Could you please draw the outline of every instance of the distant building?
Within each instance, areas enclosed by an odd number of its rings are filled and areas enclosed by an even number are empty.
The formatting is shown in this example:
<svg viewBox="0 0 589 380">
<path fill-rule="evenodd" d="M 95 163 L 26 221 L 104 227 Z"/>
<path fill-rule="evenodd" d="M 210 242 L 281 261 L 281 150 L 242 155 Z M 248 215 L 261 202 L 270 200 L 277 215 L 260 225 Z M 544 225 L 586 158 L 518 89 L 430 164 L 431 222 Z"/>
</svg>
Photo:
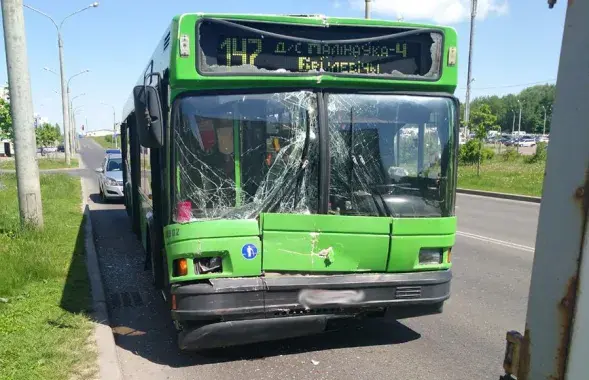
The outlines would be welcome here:
<svg viewBox="0 0 589 380">
<path fill-rule="evenodd" d="M 111 129 L 101 129 L 103 130 L 98 130 L 86 131 L 85 136 L 90 137 L 95 137 L 112 136 L 113 134 L 113 130 Z"/>
<path fill-rule="evenodd" d="M 0 139 L 0 157 L 9 157 L 14 155 L 14 146 L 12 142 L 12 141 L 5 139 Z"/>
</svg>

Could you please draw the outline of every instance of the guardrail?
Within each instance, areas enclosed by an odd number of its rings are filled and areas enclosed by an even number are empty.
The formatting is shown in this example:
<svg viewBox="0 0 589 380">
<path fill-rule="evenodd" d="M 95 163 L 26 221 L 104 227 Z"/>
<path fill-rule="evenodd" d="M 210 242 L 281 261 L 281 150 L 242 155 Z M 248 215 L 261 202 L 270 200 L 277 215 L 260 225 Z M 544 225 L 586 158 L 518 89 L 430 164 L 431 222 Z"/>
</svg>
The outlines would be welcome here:
<svg viewBox="0 0 589 380">
<path fill-rule="evenodd" d="M 526 195 L 514 194 L 494 192 L 479 190 L 458 188 L 457 193 L 467 194 L 497 198 L 514 200 L 521 201 L 536 203 L 541 203 L 541 197 L 530 196 Z"/>
</svg>

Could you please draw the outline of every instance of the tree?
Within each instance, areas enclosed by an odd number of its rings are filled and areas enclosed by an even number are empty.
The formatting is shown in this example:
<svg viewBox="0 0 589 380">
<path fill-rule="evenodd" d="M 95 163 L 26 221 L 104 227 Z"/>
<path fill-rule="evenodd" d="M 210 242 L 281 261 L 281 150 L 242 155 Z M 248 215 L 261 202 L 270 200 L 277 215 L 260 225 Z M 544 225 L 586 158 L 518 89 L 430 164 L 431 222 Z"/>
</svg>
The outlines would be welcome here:
<svg viewBox="0 0 589 380">
<path fill-rule="evenodd" d="M 480 175 L 480 166 L 482 151 L 483 140 L 487 137 L 489 130 L 496 129 L 498 128 L 497 124 L 497 117 L 492 112 L 491 107 L 487 104 L 482 104 L 472 110 L 470 116 L 470 126 L 475 135 L 475 139 L 478 140 L 477 165 L 477 176 Z"/>
<path fill-rule="evenodd" d="M 0 99 L 0 139 L 8 139 L 12 140 L 14 136 L 13 132 L 13 128 L 11 115 L 10 110 L 10 104 L 2 99 Z"/>
<path fill-rule="evenodd" d="M 50 146 L 54 144 L 59 140 L 60 136 L 59 129 L 52 125 L 48 123 L 44 123 L 35 130 L 36 134 L 37 146 Z"/>
</svg>

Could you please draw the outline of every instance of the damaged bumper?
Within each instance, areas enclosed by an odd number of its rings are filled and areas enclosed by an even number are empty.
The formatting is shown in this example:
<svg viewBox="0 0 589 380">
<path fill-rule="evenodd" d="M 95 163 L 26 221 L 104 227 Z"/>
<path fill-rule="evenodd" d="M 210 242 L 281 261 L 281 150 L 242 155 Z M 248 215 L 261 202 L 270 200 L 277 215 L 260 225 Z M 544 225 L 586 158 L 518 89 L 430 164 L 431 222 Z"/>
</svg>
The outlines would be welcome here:
<svg viewBox="0 0 589 380">
<path fill-rule="evenodd" d="M 248 278 L 234 278 L 212 279 L 207 283 L 174 286 L 171 290 L 176 306 L 172 313 L 172 318 L 185 327 L 178 337 L 180 349 L 204 349 L 281 339 L 326 331 L 330 319 L 352 316 L 385 307 L 394 318 L 405 318 L 440 313 L 442 303 L 450 297 L 451 270 L 412 273 L 360 274 L 338 275 L 283 275 Z M 308 289 L 356 291 L 363 296 L 351 303 L 338 299 L 308 308 L 300 303 L 300 292 Z"/>
</svg>

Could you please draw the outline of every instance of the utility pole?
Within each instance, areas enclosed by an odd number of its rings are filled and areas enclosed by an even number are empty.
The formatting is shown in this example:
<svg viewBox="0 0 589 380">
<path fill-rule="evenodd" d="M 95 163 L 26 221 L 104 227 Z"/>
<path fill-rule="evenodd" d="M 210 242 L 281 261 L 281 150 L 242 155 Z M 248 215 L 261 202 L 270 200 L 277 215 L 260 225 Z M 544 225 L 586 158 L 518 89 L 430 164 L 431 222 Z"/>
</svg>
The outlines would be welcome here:
<svg viewBox="0 0 589 380">
<path fill-rule="evenodd" d="M 36 154 L 36 140 L 34 128 L 33 109 L 28 63 L 24 17 L 22 6 L 22 0 L 1 0 L 7 70 L 11 101 L 11 113 L 14 131 L 15 159 L 20 217 L 22 225 L 29 225 L 39 228 L 43 227 L 43 215 L 38 166 L 35 160 Z"/>
<path fill-rule="evenodd" d="M 512 110 L 513 115 L 512 128 L 512 136 L 514 135 L 514 131 L 515 121 L 516 114 L 515 110 Z"/>
<path fill-rule="evenodd" d="M 113 111 L 113 138 L 115 146 L 115 149 L 118 149 L 118 143 L 116 133 L 116 111 L 114 106 L 104 102 L 101 102 L 102 105 L 111 107 Z"/>
<path fill-rule="evenodd" d="M 471 15 L 470 26 L 469 49 L 468 61 L 467 74 L 467 83 L 465 105 L 465 115 L 464 119 L 465 123 L 465 134 L 468 134 L 469 125 L 470 109 L 470 98 L 472 78 L 472 67 L 473 47 L 474 35 L 475 23 L 477 8 L 477 0 L 471 0 Z"/>
<path fill-rule="evenodd" d="M 522 108 L 522 104 L 520 100 L 518 98 L 517 100 L 519 107 L 519 112 L 518 131 L 518 138 L 520 138 L 521 132 L 521 120 Z M 519 153 L 519 143 L 516 143 L 517 152 Z"/>
<path fill-rule="evenodd" d="M 543 131 L 543 135 L 546 135 L 546 129 L 547 113 L 547 109 L 546 107 L 542 105 L 542 107 L 544 110 L 544 118 Z M 552 108 L 553 107 L 550 107 L 550 111 Z"/>
<path fill-rule="evenodd" d="M 71 162 L 70 139 L 70 128 L 68 106 L 69 102 L 68 97 L 68 87 L 65 78 L 63 56 L 63 42 L 61 32 L 62 25 L 66 20 L 76 14 L 92 8 L 98 7 L 99 3 L 95 2 L 77 11 L 72 13 L 64 18 L 59 25 L 58 25 L 54 19 L 47 14 L 37 9 L 25 4 L 24 6 L 29 9 L 51 20 L 57 30 L 59 57 L 60 67 L 61 85 L 62 107 L 64 130 L 64 145 L 66 166 L 70 166 Z M 21 0 L 20 4 L 23 5 Z"/>
<path fill-rule="evenodd" d="M 370 19 L 371 11 L 371 1 L 373 0 L 365 0 L 365 19 Z"/>
<path fill-rule="evenodd" d="M 522 108 L 522 104 L 518 98 L 519 109 L 519 113 L 518 130 L 518 135 L 521 134 L 521 120 Z"/>
</svg>

